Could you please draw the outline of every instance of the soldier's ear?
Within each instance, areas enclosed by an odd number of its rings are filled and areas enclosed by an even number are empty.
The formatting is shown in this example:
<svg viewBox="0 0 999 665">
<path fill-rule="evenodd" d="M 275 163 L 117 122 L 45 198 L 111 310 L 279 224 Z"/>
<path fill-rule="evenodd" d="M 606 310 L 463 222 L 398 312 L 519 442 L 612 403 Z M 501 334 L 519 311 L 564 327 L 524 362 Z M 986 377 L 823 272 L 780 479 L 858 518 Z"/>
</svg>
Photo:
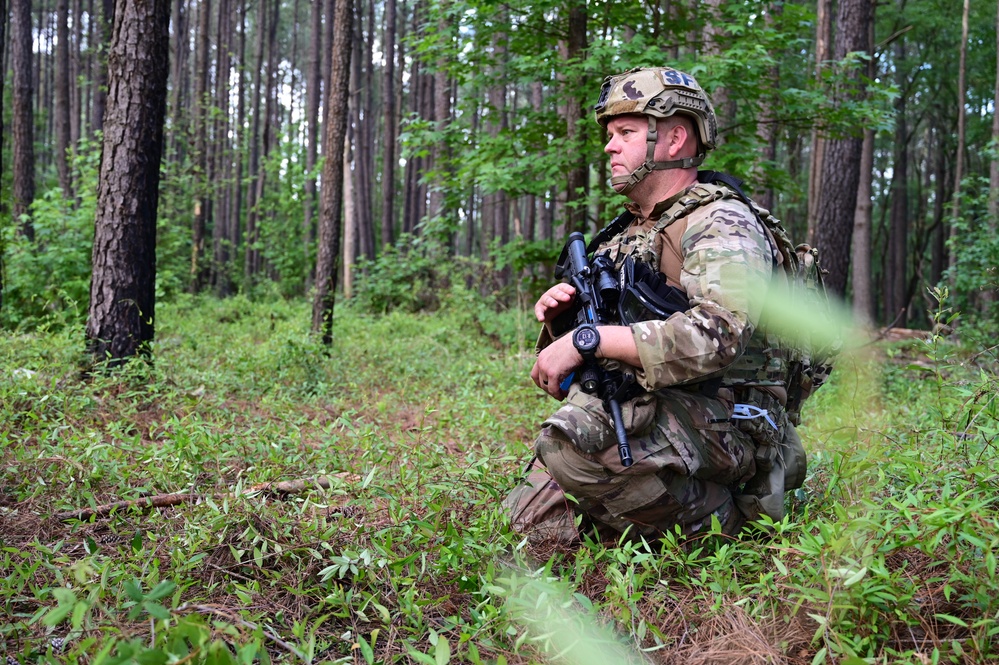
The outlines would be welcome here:
<svg viewBox="0 0 999 665">
<path fill-rule="evenodd" d="M 667 121 L 667 131 L 665 132 L 666 144 L 669 151 L 670 158 L 675 158 L 683 149 L 688 139 L 690 132 L 683 122 L 674 121 L 672 122 Z"/>
</svg>

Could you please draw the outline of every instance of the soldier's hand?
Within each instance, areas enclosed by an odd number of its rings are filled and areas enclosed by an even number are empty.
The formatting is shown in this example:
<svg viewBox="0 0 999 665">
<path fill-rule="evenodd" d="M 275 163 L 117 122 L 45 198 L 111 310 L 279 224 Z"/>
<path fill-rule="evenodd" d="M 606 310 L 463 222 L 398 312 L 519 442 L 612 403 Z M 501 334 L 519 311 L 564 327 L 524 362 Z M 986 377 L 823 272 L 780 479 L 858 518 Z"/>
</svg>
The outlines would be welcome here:
<svg viewBox="0 0 999 665">
<path fill-rule="evenodd" d="M 558 400 L 563 400 L 569 392 L 561 390 L 560 383 L 582 363 L 582 357 L 572 344 L 571 335 L 566 335 L 551 344 L 540 352 L 531 372 L 531 377 L 539 388 Z"/>
<path fill-rule="evenodd" d="M 571 285 L 564 283 L 560 283 L 553 286 L 544 293 L 539 299 L 535 305 L 534 310 L 537 320 L 542 323 L 548 323 L 570 306 L 575 296 L 575 289 Z"/>
</svg>

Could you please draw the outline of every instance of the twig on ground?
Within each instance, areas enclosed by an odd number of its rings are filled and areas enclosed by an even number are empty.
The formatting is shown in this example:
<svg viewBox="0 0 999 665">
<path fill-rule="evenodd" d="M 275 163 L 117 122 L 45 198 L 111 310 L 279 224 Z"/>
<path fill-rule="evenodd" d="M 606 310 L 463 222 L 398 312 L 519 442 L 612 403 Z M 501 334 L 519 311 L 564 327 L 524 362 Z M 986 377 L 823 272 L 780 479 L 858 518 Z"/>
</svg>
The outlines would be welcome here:
<svg viewBox="0 0 999 665">
<path fill-rule="evenodd" d="M 261 492 L 282 496 L 302 493 L 310 489 L 319 488 L 328 489 L 334 485 L 334 478 L 349 482 L 357 482 L 360 478 L 356 474 L 340 473 L 333 476 L 321 476 L 311 479 L 301 479 L 286 481 L 261 483 L 235 492 L 216 494 L 200 494 L 191 492 L 163 494 L 144 497 L 138 499 L 119 501 L 92 507 L 61 512 L 56 514 L 57 519 L 64 521 L 73 519 L 84 520 L 94 517 L 105 517 L 118 510 L 136 508 L 143 510 L 153 508 L 162 508 L 200 501 L 208 498 L 221 499 Z"/>
</svg>

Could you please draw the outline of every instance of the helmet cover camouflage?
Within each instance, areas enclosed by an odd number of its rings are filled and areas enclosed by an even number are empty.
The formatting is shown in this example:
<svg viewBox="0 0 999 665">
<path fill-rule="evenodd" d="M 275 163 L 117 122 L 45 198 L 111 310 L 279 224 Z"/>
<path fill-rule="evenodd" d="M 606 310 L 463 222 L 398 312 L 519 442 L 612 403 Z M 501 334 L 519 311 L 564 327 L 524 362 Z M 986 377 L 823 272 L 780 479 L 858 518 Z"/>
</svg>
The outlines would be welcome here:
<svg viewBox="0 0 999 665">
<path fill-rule="evenodd" d="M 704 150 L 712 150 L 717 144 L 717 121 L 710 101 L 695 79 L 688 74 L 669 67 L 635 68 L 620 74 L 606 77 L 602 85 L 600 96 L 595 107 L 596 119 L 604 128 L 613 116 L 628 114 L 642 114 L 658 118 L 667 118 L 677 114 L 685 115 L 695 123 Z"/>
</svg>

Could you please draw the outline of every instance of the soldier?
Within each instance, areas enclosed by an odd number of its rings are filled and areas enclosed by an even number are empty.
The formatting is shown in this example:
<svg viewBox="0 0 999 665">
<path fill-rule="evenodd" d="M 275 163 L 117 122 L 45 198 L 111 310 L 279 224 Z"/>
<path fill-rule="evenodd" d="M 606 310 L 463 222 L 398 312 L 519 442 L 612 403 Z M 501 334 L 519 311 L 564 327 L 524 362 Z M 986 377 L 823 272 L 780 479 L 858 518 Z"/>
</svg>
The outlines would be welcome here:
<svg viewBox="0 0 999 665">
<path fill-rule="evenodd" d="M 581 390 L 577 382 L 566 390 L 562 384 L 583 362 L 573 336 L 554 325 L 573 303 L 576 290 L 569 284 L 555 284 L 538 299 L 534 311 L 543 328 L 531 377 L 540 388 L 565 404 L 545 422 L 533 448 L 536 455 L 527 479 L 506 500 L 515 530 L 537 537 L 573 540 L 578 537 L 577 517 L 606 537 L 622 532 L 654 538 L 670 530 L 690 534 L 708 529 L 716 517 L 724 533 L 735 534 L 750 519 L 783 517 L 783 492 L 802 484 L 805 460 L 800 441 L 784 411 L 786 369 L 776 342 L 759 326 L 764 297 L 774 280 L 783 278 L 775 238 L 737 191 L 728 185 L 699 181 L 697 167 L 716 143 L 716 119 L 708 98 L 692 76 L 669 67 L 635 69 L 605 79 L 596 108 L 596 119 L 606 131 L 612 188 L 630 198 L 626 213 L 598 235 L 598 253 L 606 252 L 619 269 L 627 259 L 651 267 L 685 296 L 688 308 L 664 319 L 640 320 L 600 326 L 596 356 L 605 368 L 633 372 L 638 388 L 622 405 L 623 420 L 635 462 L 626 468 L 619 458 L 613 424 L 600 399 Z"/>
</svg>

